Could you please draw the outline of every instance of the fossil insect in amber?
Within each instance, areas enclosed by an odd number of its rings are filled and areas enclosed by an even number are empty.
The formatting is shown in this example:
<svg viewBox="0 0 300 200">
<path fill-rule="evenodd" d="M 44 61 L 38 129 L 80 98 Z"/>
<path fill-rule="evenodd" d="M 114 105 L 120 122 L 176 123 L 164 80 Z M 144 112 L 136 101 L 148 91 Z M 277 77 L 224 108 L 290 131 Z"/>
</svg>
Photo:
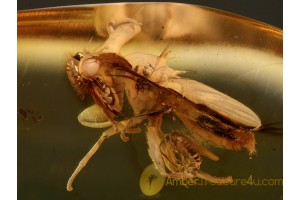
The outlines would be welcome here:
<svg viewBox="0 0 300 200">
<path fill-rule="evenodd" d="M 216 161 L 220 158 L 194 140 L 194 136 L 210 142 L 217 146 L 230 150 L 238 150 L 247 149 L 251 155 L 255 152 L 255 141 L 254 132 L 261 128 L 261 122 L 257 115 L 245 105 L 218 91 L 197 81 L 179 77 L 183 71 L 175 70 L 168 66 L 166 62 L 168 53 L 167 48 L 158 56 L 141 53 L 137 53 L 122 57 L 119 52 L 122 46 L 140 32 L 142 25 L 132 19 L 127 19 L 118 23 L 108 25 L 109 37 L 105 43 L 95 52 L 78 53 L 67 61 L 67 75 L 73 87 L 81 98 L 91 95 L 95 103 L 79 115 L 78 119 L 83 125 L 96 128 L 109 127 L 81 161 L 68 181 L 67 190 L 72 190 L 73 181 L 105 139 L 118 133 L 125 142 L 129 139 L 128 135 L 141 132 L 137 125 L 146 120 L 147 130 L 146 134 L 150 156 L 161 175 L 176 178 L 191 178 L 198 177 L 216 183 L 232 183 L 232 177 L 216 177 L 201 171 L 202 155 Z M 160 128 L 164 116 L 168 113 L 172 113 L 179 118 L 190 133 L 191 137 L 179 132 L 163 133 Z M 130 115 L 122 112 L 126 99 L 134 112 Z"/>
</svg>

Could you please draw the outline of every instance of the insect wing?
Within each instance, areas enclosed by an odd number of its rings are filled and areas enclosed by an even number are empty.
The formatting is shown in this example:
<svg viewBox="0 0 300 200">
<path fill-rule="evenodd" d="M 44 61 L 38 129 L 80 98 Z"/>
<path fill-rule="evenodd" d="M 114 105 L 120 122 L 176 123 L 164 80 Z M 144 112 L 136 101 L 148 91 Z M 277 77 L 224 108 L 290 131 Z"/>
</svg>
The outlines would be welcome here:
<svg viewBox="0 0 300 200">
<path fill-rule="evenodd" d="M 185 71 L 176 70 L 168 66 L 166 62 L 167 53 L 165 49 L 164 51 L 160 56 L 156 56 L 149 54 L 137 53 L 126 56 L 126 58 L 132 65 L 134 70 L 140 74 L 144 76 L 148 74 L 148 79 L 153 82 L 154 82 L 163 87 L 171 89 L 179 93 L 183 96 L 191 101 L 196 104 L 200 104 L 204 105 L 218 113 L 223 116 L 243 126 L 257 128 L 261 126 L 261 122 L 258 116 L 249 108 L 240 102 L 232 98 L 227 95 L 212 88 L 198 81 L 192 80 L 178 76 L 180 74 L 185 73 Z M 146 70 L 149 73 L 145 73 Z"/>
<path fill-rule="evenodd" d="M 261 126 L 261 122 L 258 116 L 249 108 L 243 104 L 236 100 L 202 83 L 193 80 L 187 79 L 177 78 L 175 79 L 169 79 L 169 81 L 160 83 L 161 86 L 172 89 L 184 96 L 186 98 L 197 104 L 202 104 L 217 112 L 223 116 L 235 122 L 244 126 L 250 127 L 257 128 Z"/>
</svg>

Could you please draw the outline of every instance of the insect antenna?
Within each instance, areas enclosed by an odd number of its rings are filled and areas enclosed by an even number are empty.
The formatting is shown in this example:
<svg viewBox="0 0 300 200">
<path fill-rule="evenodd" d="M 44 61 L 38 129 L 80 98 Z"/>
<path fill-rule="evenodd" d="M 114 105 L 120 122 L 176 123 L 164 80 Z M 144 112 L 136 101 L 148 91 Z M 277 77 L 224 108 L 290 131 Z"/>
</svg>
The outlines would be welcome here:
<svg viewBox="0 0 300 200">
<path fill-rule="evenodd" d="M 169 46 L 171 45 L 168 44 L 159 56 L 159 57 L 156 62 L 155 65 L 156 66 L 158 66 L 161 61 L 167 58 L 168 54 L 172 51 L 169 50 Z M 167 67 L 168 66 L 164 65 L 163 66 L 153 70 L 153 71 L 150 76 L 151 76 L 154 71 L 162 69 Z"/>
<path fill-rule="evenodd" d="M 156 68 L 156 69 L 151 66 L 153 68 L 153 72 L 151 73 L 149 77 L 151 77 L 152 74 L 154 74 L 152 73 L 156 71 L 167 67 L 168 66 L 164 65 L 158 68 Z"/>
<path fill-rule="evenodd" d="M 94 35 L 91 35 L 87 43 L 88 44 L 86 45 L 91 47 L 93 45 L 91 45 L 94 39 Z M 91 49 L 87 47 L 84 47 L 83 51 L 85 54 L 91 52 L 87 49 Z M 95 48 L 91 51 L 94 52 L 95 52 L 97 48 Z"/>
</svg>

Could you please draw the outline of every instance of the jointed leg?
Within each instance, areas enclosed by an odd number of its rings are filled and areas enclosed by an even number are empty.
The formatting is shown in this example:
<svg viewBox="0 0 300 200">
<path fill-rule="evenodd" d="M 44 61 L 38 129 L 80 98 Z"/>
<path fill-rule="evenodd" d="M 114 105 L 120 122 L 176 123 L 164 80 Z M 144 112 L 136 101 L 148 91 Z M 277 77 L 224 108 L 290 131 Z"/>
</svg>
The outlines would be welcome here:
<svg viewBox="0 0 300 200">
<path fill-rule="evenodd" d="M 120 130 L 120 135 L 121 139 L 125 142 L 126 142 L 130 139 L 125 135 L 128 133 L 132 134 L 136 133 L 140 133 L 140 129 L 138 128 L 130 128 L 133 127 L 137 124 L 139 124 L 142 120 L 146 118 L 146 117 L 142 118 L 131 118 L 127 120 L 120 123 L 119 122 L 120 127 L 117 129 Z"/>
<path fill-rule="evenodd" d="M 89 151 L 83 158 L 79 163 L 77 167 L 69 179 L 67 185 L 67 189 L 68 191 L 72 191 L 73 189 L 72 185 L 76 177 L 85 166 L 90 159 L 95 153 L 99 148 L 104 140 L 115 134 L 120 133 L 129 133 L 131 134 L 140 133 L 140 129 L 136 128 L 130 128 L 128 125 L 127 127 L 128 121 L 127 119 L 126 121 L 118 122 L 118 127 L 112 127 L 107 130 L 103 133 L 99 139 Z M 124 130 L 124 125 L 126 128 L 126 130 Z"/>
<path fill-rule="evenodd" d="M 213 176 L 200 170 L 196 170 L 193 174 L 194 174 L 196 178 L 197 177 L 208 181 L 213 183 L 220 184 L 232 183 L 233 181 L 232 177 L 231 176 L 225 177 L 219 177 Z"/>
<path fill-rule="evenodd" d="M 90 159 L 95 153 L 99 148 L 104 140 L 113 135 L 117 133 L 114 127 L 112 127 L 103 133 L 99 139 L 89 151 L 83 158 L 79 163 L 77 167 L 69 179 L 66 187 L 68 191 L 72 191 L 73 189 L 72 185 L 76 177 L 85 166 Z"/>
<path fill-rule="evenodd" d="M 206 180 L 213 183 L 220 184 L 232 183 L 233 181 L 233 180 L 231 176 L 225 177 L 219 177 L 213 176 L 200 170 L 198 170 L 192 173 L 180 172 L 173 173 L 169 173 L 168 175 L 170 178 L 179 179 L 183 179 L 200 178 Z"/>
<path fill-rule="evenodd" d="M 203 147 L 199 145 L 194 145 L 195 147 L 200 153 L 201 154 L 205 156 L 214 161 L 218 161 L 219 159 L 219 157 L 210 151 Z"/>
</svg>

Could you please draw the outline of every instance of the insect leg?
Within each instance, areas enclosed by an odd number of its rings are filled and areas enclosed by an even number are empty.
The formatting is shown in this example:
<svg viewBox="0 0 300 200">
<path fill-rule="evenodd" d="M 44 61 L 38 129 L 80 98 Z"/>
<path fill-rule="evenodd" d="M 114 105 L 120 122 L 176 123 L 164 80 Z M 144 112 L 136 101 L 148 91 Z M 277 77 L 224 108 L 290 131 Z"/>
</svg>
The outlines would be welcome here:
<svg viewBox="0 0 300 200">
<path fill-rule="evenodd" d="M 196 148 L 200 153 L 201 154 L 212 160 L 217 161 L 219 160 L 219 157 L 210 151 L 205 148 L 198 145 L 197 144 L 197 148 Z"/>
<path fill-rule="evenodd" d="M 161 144 L 164 143 L 164 136 L 160 129 L 161 124 L 162 120 L 162 116 L 157 116 L 153 117 L 149 117 L 147 126 L 147 130 L 146 135 L 148 146 L 148 151 L 149 155 L 153 162 L 156 168 L 162 176 L 167 176 L 166 167 L 161 150 Z"/>
<path fill-rule="evenodd" d="M 122 126 L 118 125 L 120 126 L 118 127 L 122 127 L 120 132 L 120 136 L 123 141 L 126 142 L 129 140 L 129 137 L 126 136 L 126 133 L 140 133 L 140 129 L 136 128 L 130 128 L 134 126 L 135 126 L 135 125 L 140 123 L 143 119 L 138 119 L 132 118 L 128 120 L 126 120 L 125 125 L 120 125 Z"/>
<path fill-rule="evenodd" d="M 99 148 L 104 140 L 113 135 L 117 133 L 119 133 L 114 129 L 116 128 L 112 127 L 111 128 L 104 132 L 99 139 L 89 151 L 83 158 L 79 163 L 77 167 L 74 171 L 70 178 L 69 179 L 67 183 L 67 187 L 66 187 L 68 191 L 72 191 L 73 189 L 72 185 L 74 181 L 77 176 L 82 170 L 90 159 L 95 153 Z"/>
<path fill-rule="evenodd" d="M 230 183 L 233 181 L 231 176 L 225 177 L 219 177 L 213 176 L 202 171 L 198 169 L 194 169 L 194 171 L 192 172 L 182 171 L 181 167 L 178 165 L 173 163 L 176 163 L 176 159 L 173 154 L 169 152 L 168 155 L 163 154 L 164 162 L 165 166 L 172 172 L 167 173 L 169 172 L 164 171 L 165 174 L 163 175 L 176 179 L 186 179 L 197 178 L 197 177 L 211 182 L 219 184 Z M 166 153 L 167 151 L 169 149 L 165 149 Z M 210 153 L 209 151 L 205 149 L 207 151 Z M 180 164 L 184 164 L 186 163 L 182 163 Z M 173 161 L 169 160 L 172 159 Z M 174 165 L 173 167 L 171 166 Z M 177 173 L 176 171 L 177 169 Z"/>
<path fill-rule="evenodd" d="M 94 155 L 101 145 L 105 139 L 109 138 L 111 136 L 119 133 L 122 131 L 126 132 L 131 134 L 140 133 L 140 129 L 136 128 L 127 128 L 125 131 L 124 128 L 119 128 L 125 126 L 125 128 L 129 120 L 125 120 L 127 121 L 117 122 L 117 127 L 114 126 L 110 128 L 104 132 L 103 133 L 99 139 L 89 151 L 82 159 L 79 163 L 77 167 L 69 179 L 67 185 L 67 189 L 68 191 L 72 191 L 73 189 L 72 185 L 74 181 L 77 176 L 82 170 L 88 162 L 93 155 Z"/>
<path fill-rule="evenodd" d="M 232 177 L 231 176 L 225 177 L 219 177 L 213 176 L 200 170 L 195 170 L 193 174 L 194 174 L 195 177 L 194 178 L 196 177 L 209 181 L 213 183 L 220 184 L 232 183 L 233 181 Z"/>
<path fill-rule="evenodd" d="M 219 157 L 210 151 L 203 147 L 198 144 L 194 143 L 191 139 L 186 136 L 184 136 L 181 134 L 180 133 L 180 137 L 183 137 L 183 141 L 184 140 L 189 143 L 190 146 L 191 144 L 191 147 L 200 153 L 200 154 L 205 156 L 210 159 L 214 161 L 218 161 L 219 159 Z"/>
<path fill-rule="evenodd" d="M 125 121 L 123 121 L 120 123 L 115 124 L 120 132 L 120 136 L 123 141 L 127 142 L 129 138 L 126 135 L 126 133 L 140 133 L 140 129 L 132 128 L 130 127 L 133 127 L 138 124 L 140 124 L 143 120 L 147 119 L 150 121 L 149 123 L 154 120 L 157 125 L 159 123 L 155 116 L 160 116 L 159 118 L 164 114 L 169 112 L 171 111 L 170 108 L 168 108 L 166 109 L 149 113 L 138 116 L 133 117 Z M 159 127 L 157 126 L 154 128 L 157 129 Z"/>
<path fill-rule="evenodd" d="M 187 179 L 196 178 L 200 178 L 204 180 L 206 180 L 213 183 L 220 184 L 232 183 L 233 181 L 232 177 L 231 176 L 225 177 L 219 177 L 213 176 L 200 170 L 196 170 L 195 172 L 191 173 L 182 172 L 170 173 L 167 175 L 171 178 L 178 179 Z"/>
</svg>

